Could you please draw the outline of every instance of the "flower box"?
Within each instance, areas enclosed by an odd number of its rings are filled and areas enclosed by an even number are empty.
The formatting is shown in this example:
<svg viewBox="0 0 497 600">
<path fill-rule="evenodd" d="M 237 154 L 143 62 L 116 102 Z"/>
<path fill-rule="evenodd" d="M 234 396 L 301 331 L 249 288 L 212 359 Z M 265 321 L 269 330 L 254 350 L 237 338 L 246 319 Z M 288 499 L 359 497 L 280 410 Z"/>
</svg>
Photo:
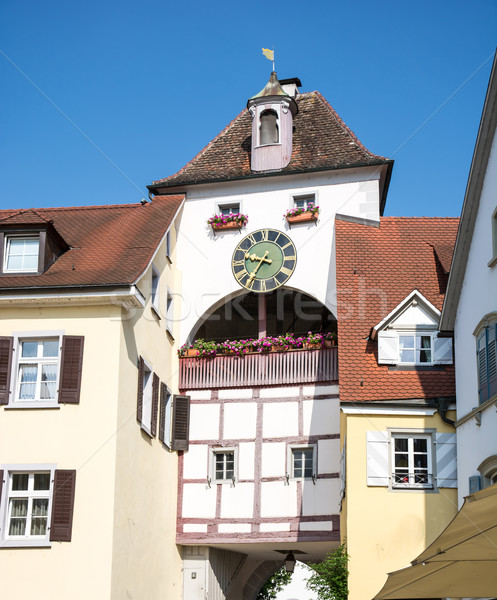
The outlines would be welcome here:
<svg viewBox="0 0 497 600">
<path fill-rule="evenodd" d="M 199 350 L 191 348 L 183 351 L 183 354 L 179 357 L 182 358 L 186 358 L 197 357 L 199 354 Z"/>
<path fill-rule="evenodd" d="M 241 222 L 231 221 L 232 222 L 222 223 L 213 223 L 211 224 L 212 228 L 214 231 L 225 230 L 235 230 L 233 229 L 239 230 L 241 229 L 243 225 Z"/>
<path fill-rule="evenodd" d="M 308 222 L 316 222 L 318 217 L 317 213 L 315 213 L 310 211 L 306 211 L 296 215 L 286 215 L 286 219 L 289 224 L 294 224 Z"/>
</svg>

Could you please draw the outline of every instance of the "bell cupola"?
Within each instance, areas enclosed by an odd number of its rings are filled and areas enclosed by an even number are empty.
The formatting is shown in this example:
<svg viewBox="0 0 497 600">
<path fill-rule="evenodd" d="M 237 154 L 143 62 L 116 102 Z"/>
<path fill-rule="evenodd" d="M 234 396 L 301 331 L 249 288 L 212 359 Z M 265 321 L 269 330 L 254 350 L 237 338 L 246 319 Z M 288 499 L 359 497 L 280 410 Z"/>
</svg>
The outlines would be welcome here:
<svg viewBox="0 0 497 600">
<path fill-rule="evenodd" d="M 257 172 L 281 170 L 289 164 L 292 153 L 293 118 L 298 112 L 298 107 L 293 97 L 287 93 L 278 80 L 275 72 L 272 72 L 268 83 L 259 93 L 248 100 L 247 107 L 251 114 L 252 122 L 251 170 Z M 295 91 L 298 87 L 292 86 Z"/>
</svg>

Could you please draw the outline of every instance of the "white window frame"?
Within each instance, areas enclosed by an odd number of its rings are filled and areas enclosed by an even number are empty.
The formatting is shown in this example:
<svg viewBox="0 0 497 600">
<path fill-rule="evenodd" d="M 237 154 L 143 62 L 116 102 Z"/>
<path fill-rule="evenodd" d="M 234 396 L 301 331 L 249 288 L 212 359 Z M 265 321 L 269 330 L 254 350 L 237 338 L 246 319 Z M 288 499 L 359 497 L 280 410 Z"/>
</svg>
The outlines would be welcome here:
<svg viewBox="0 0 497 600">
<path fill-rule="evenodd" d="M 434 337 L 436 337 L 436 331 L 432 330 L 420 330 L 413 329 L 409 330 L 396 330 L 398 342 L 398 365 L 434 366 Z M 403 361 L 402 359 L 401 336 L 407 337 L 409 336 L 414 337 L 414 348 L 404 348 L 404 350 L 413 351 L 415 357 L 414 361 Z M 430 337 L 430 348 L 417 348 L 416 343 L 418 337 Z M 422 350 L 429 350 L 431 359 L 429 362 L 425 361 L 423 362 L 418 359 Z"/>
<path fill-rule="evenodd" d="M 62 338 L 65 332 L 58 330 L 54 331 L 37 331 L 13 332 L 14 342 L 12 362 L 11 385 L 11 392 L 8 407 L 13 408 L 60 408 L 58 401 L 58 396 L 60 381 L 61 360 Z M 57 339 L 58 343 L 57 370 L 56 377 L 56 391 L 55 398 L 51 399 L 45 399 L 23 400 L 19 399 L 20 383 L 20 365 L 24 363 L 21 354 L 22 342 L 27 341 L 39 341 Z M 40 362 L 33 359 L 29 359 L 25 362 L 36 364 L 43 364 L 43 358 Z"/>
<path fill-rule="evenodd" d="M 291 204 L 290 208 L 294 209 L 299 207 L 298 202 L 304 201 L 305 205 L 304 209 L 307 210 L 308 203 L 313 203 L 316 207 L 318 204 L 317 199 L 318 195 L 317 191 L 310 191 L 305 193 L 292 194 L 290 204 Z"/>
<path fill-rule="evenodd" d="M 39 270 L 40 242 L 40 234 L 6 234 L 4 237 L 3 260 L 3 273 L 37 273 Z M 9 250 L 11 243 L 13 239 L 18 240 L 30 240 L 37 239 L 38 245 L 36 267 L 34 268 L 9 269 L 7 266 L 10 253 Z"/>
<path fill-rule="evenodd" d="M 157 268 L 152 264 L 151 277 L 151 290 L 150 294 L 151 302 L 151 307 L 155 312 L 160 317 L 160 310 L 159 306 L 160 298 L 160 274 Z"/>
<path fill-rule="evenodd" d="M 257 143 L 256 147 L 264 147 L 281 145 L 281 107 L 278 103 L 274 105 L 261 105 L 257 113 Z M 262 115 L 266 112 L 270 112 L 271 111 L 276 113 L 276 123 L 278 134 L 278 141 L 267 144 L 261 144 L 261 127 L 262 126 L 261 119 Z"/>
<path fill-rule="evenodd" d="M 289 478 L 293 480 L 305 480 L 316 479 L 317 475 L 317 444 L 305 444 L 295 445 L 293 444 L 288 446 L 288 454 L 287 458 L 288 470 Z M 308 450 L 312 450 L 312 476 L 305 476 L 305 464 L 304 467 L 304 476 L 295 476 L 294 467 L 295 469 L 294 460 L 294 451 L 299 451 Z"/>
<path fill-rule="evenodd" d="M 173 332 L 174 314 L 174 295 L 168 286 L 167 290 L 166 301 L 166 320 L 165 318 L 166 328 L 167 332 L 174 338 Z"/>
<path fill-rule="evenodd" d="M 172 409 L 173 395 L 169 387 L 166 384 L 166 401 L 165 412 L 164 435 L 164 440 L 162 440 L 163 443 L 170 451 L 172 442 L 171 438 L 172 434 Z M 160 412 L 160 405 L 159 410 Z"/>
<path fill-rule="evenodd" d="M 152 436 L 152 414 L 153 392 L 153 374 L 154 374 L 152 366 L 143 358 L 144 367 L 142 389 L 142 416 L 140 425 L 151 438 Z"/>
<path fill-rule="evenodd" d="M 0 545 L 3 547 L 51 547 L 50 534 L 54 476 L 57 464 L 2 464 L 0 467 L 3 471 L 4 481 L 0 506 Z M 16 498 L 23 498 L 28 497 L 28 506 L 32 506 L 32 500 L 36 498 L 48 498 L 46 534 L 42 536 L 33 536 L 29 534 L 21 536 L 12 536 L 8 534 L 10 522 L 9 516 L 10 510 L 10 500 Z M 12 474 L 23 473 L 33 476 L 37 473 L 49 473 L 50 481 L 49 490 L 44 490 L 12 491 Z M 27 531 L 30 524 L 30 516 L 28 511 L 26 527 Z"/>
<path fill-rule="evenodd" d="M 235 214 L 242 213 L 242 203 L 239 199 L 234 201 L 229 201 L 217 202 L 216 204 L 216 208 L 215 210 L 216 214 L 222 214 L 222 211 L 225 210 L 234 208 L 238 205 L 238 210 L 235 212 L 231 211 Z"/>
<path fill-rule="evenodd" d="M 389 453 L 391 489 L 396 490 L 416 489 L 429 490 L 435 489 L 435 461 L 434 432 L 423 430 L 419 431 L 399 430 L 389 431 Z M 396 481 L 395 464 L 395 439 L 408 439 L 408 453 L 407 481 Z M 423 439 L 427 441 L 427 465 L 426 482 L 416 482 L 416 466 L 414 463 L 415 454 L 414 449 L 414 439 Z"/>
<path fill-rule="evenodd" d="M 211 450 L 212 454 L 211 467 L 211 472 L 210 474 L 212 483 L 217 484 L 227 484 L 225 483 L 233 484 L 237 481 L 238 465 L 238 449 L 234 446 L 230 447 L 213 447 Z M 233 453 L 233 478 L 224 478 L 216 479 L 216 457 L 221 454 L 228 455 L 226 454 Z M 225 460 L 223 466 L 223 473 L 225 469 Z"/>
</svg>

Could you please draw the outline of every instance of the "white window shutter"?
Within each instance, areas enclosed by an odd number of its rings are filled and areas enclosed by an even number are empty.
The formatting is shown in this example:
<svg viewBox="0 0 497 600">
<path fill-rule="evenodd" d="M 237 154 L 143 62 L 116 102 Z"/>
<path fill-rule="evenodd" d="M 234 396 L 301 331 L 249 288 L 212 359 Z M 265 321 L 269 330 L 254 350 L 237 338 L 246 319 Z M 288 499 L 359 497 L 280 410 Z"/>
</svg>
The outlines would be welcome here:
<svg viewBox="0 0 497 600">
<path fill-rule="evenodd" d="M 387 331 L 382 331 L 378 332 L 378 363 L 383 364 L 397 364 L 399 360 L 398 357 L 398 334 L 394 331 L 389 330 Z"/>
<path fill-rule="evenodd" d="M 452 347 L 453 343 L 452 338 L 438 337 L 434 337 L 433 342 L 433 352 L 434 356 L 433 361 L 434 363 L 443 364 L 452 364 L 453 360 L 452 355 Z"/>
<path fill-rule="evenodd" d="M 389 482 L 389 450 L 388 435 L 386 431 L 367 431 L 367 485 L 372 486 L 388 486 Z"/>
<path fill-rule="evenodd" d="M 436 433 L 436 458 L 437 472 L 436 474 L 438 487 L 453 488 L 457 488 L 457 465 L 456 442 L 456 433 Z"/>
</svg>

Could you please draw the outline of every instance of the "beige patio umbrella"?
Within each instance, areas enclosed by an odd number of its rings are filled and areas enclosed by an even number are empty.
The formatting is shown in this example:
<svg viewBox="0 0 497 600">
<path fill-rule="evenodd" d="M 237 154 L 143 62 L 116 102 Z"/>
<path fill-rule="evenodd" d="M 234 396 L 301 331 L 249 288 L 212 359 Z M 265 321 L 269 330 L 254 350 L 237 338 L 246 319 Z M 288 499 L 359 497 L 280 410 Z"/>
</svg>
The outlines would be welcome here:
<svg viewBox="0 0 497 600">
<path fill-rule="evenodd" d="M 451 522 L 432 544 L 412 562 L 412 566 L 390 573 L 382 590 L 375 596 L 374 600 L 459 598 L 488 598 L 497 597 L 497 484 L 465 498 L 463 506 Z"/>
</svg>

